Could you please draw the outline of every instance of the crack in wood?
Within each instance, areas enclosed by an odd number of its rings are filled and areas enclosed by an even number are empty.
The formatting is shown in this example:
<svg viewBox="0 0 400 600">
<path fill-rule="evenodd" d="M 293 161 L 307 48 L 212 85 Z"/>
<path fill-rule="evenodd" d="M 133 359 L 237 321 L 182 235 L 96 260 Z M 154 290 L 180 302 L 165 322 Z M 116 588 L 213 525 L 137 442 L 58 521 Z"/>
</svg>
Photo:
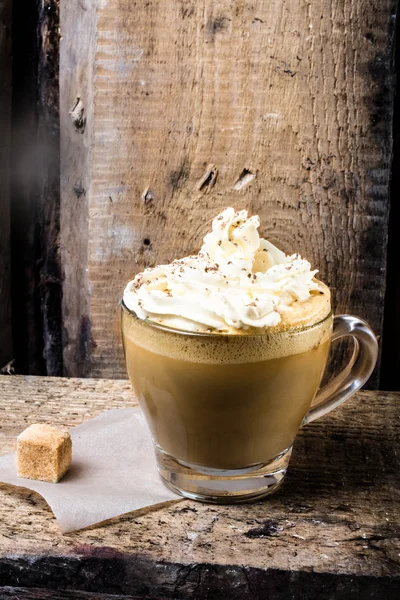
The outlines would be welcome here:
<svg viewBox="0 0 400 600">
<path fill-rule="evenodd" d="M 204 174 L 199 181 L 197 186 L 199 191 L 203 191 L 208 194 L 214 186 L 217 180 L 218 174 L 218 168 L 213 164 L 209 164 Z"/>
<path fill-rule="evenodd" d="M 146 187 L 141 197 L 141 198 L 145 205 L 147 205 L 151 203 L 155 198 L 155 194 L 151 191 L 149 187 Z"/>
<path fill-rule="evenodd" d="M 76 102 L 72 109 L 71 109 L 69 113 L 71 117 L 74 126 L 77 131 L 82 134 L 85 132 L 86 126 L 86 122 L 85 111 L 84 106 L 80 98 L 81 97 L 77 97 Z"/>
<path fill-rule="evenodd" d="M 256 175 L 257 174 L 253 173 L 250 169 L 244 168 L 241 173 L 238 179 L 233 187 L 234 190 L 239 191 L 249 184 L 249 183 L 255 179 Z"/>
<path fill-rule="evenodd" d="M 261 527 L 253 528 L 244 533 L 245 536 L 249 538 L 265 538 L 275 536 L 285 529 L 280 525 L 278 520 L 274 519 L 268 519 L 263 523 Z"/>
<path fill-rule="evenodd" d="M 73 188 L 73 191 L 77 199 L 81 198 L 83 195 L 86 196 L 86 190 L 82 185 L 82 183 L 78 183 L 80 184 L 76 184 Z"/>
</svg>

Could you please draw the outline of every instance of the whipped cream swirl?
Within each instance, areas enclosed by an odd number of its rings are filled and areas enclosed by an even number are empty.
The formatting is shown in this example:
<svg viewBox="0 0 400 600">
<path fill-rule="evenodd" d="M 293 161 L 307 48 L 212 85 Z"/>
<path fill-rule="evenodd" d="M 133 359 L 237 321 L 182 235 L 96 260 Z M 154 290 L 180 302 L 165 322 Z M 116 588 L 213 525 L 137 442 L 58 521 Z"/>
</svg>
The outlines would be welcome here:
<svg viewBox="0 0 400 600">
<path fill-rule="evenodd" d="M 260 221 L 258 216 L 248 217 L 246 209 L 236 212 L 233 208 L 227 208 L 213 220 L 211 232 L 205 236 L 203 246 L 198 254 L 173 261 L 169 264 L 147 269 L 127 284 L 123 298 L 126 307 L 136 313 L 139 318 L 148 319 L 172 327 L 191 331 L 224 330 L 271 327 L 280 324 L 282 314 L 295 303 L 308 300 L 312 292 L 320 290 L 319 283 L 314 277 L 317 271 L 311 269 L 310 263 L 296 254 L 289 257 L 265 239 L 260 238 L 258 231 Z"/>
</svg>

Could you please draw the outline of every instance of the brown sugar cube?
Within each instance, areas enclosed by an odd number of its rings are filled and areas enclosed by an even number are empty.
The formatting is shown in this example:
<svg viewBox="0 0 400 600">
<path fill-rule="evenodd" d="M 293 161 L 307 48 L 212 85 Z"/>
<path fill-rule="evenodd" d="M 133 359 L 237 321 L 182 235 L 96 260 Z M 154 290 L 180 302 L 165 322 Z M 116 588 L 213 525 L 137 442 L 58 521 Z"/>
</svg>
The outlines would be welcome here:
<svg viewBox="0 0 400 600">
<path fill-rule="evenodd" d="M 32 424 L 17 437 L 17 468 L 18 476 L 23 478 L 39 480 L 56 483 L 61 479 L 68 469 L 71 463 L 72 455 L 72 443 L 70 435 L 68 432 L 57 429 L 46 424 Z"/>
</svg>

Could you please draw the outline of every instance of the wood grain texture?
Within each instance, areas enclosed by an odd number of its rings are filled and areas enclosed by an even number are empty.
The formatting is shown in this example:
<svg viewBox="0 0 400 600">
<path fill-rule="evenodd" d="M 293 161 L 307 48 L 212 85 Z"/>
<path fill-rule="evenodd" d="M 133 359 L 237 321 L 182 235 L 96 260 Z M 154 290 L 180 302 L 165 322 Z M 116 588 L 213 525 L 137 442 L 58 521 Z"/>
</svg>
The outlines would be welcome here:
<svg viewBox="0 0 400 600">
<path fill-rule="evenodd" d="M 106 594 L 93 593 L 80 591 L 65 591 L 42 588 L 33 588 L 4 586 L 0 588 L 0 600 L 139 600 L 139 596 Z M 148 596 L 148 600 L 158 600 L 156 599 L 152 599 Z"/>
<path fill-rule="evenodd" d="M 47 375 L 60 377 L 63 373 L 61 306 L 62 287 L 60 259 L 60 148 L 59 117 L 59 0 L 41 0 L 37 3 L 38 9 L 38 36 L 39 46 L 37 79 L 38 83 L 37 112 L 38 116 L 37 132 L 39 156 L 38 161 L 38 194 L 42 209 L 39 214 L 41 218 L 41 229 L 40 233 L 41 249 L 39 291 L 41 302 L 43 353 Z"/>
<path fill-rule="evenodd" d="M 391 178 L 391 199 L 389 229 L 387 269 L 387 288 L 385 302 L 383 341 L 382 354 L 382 365 L 380 383 L 381 388 L 387 390 L 400 390 L 400 381 L 398 375 L 400 371 L 400 349 L 397 342 L 400 329 L 400 270 L 397 265 L 400 254 L 400 237 L 397 232 L 400 221 L 400 204 L 398 200 L 400 193 L 400 112 L 397 108 L 394 113 L 393 130 L 394 134 L 393 145 L 393 156 Z M 398 71 L 400 63 L 400 38 L 397 34 L 396 41 L 395 63 Z M 400 99 L 400 77 L 396 76 L 395 98 Z"/>
<path fill-rule="evenodd" d="M 6 365 L 12 358 L 11 307 L 11 267 L 10 216 L 10 162 L 11 140 L 10 136 L 11 128 L 11 89 L 12 84 L 11 77 L 12 62 L 11 53 L 11 2 L 7 0 L 0 0 L 0 330 L 1 334 L 0 355 L 0 369 Z"/>
<path fill-rule="evenodd" d="M 14 2 L 13 51 L 12 201 L 11 206 L 13 297 L 13 330 L 14 352 L 17 372 L 56 375 L 62 375 L 61 320 L 61 285 L 59 251 L 59 214 L 60 204 L 59 181 L 58 55 L 59 29 L 58 0 L 29 0 L 24 7 L 24 16 L 20 19 L 19 6 Z"/>
<path fill-rule="evenodd" d="M 393 14 L 396 5 L 390 0 L 355 0 L 331 3 L 324 0 L 304 0 L 291 7 L 284 0 L 244 2 L 182 0 L 178 2 L 110 0 L 98 3 L 97 10 L 76 8 L 82 18 L 90 18 L 89 32 L 96 28 L 96 36 L 86 35 L 84 42 L 77 40 L 77 21 L 69 19 L 64 8 L 62 53 L 66 88 L 77 78 L 74 66 L 88 74 L 90 122 L 86 122 L 89 163 L 83 161 L 79 169 L 68 153 L 73 146 L 66 132 L 65 182 L 63 202 L 65 212 L 80 211 L 72 189 L 81 181 L 81 166 L 90 181 L 84 192 L 82 213 L 74 215 L 64 241 L 64 264 L 65 272 L 88 268 L 85 283 L 66 277 L 64 310 L 73 315 L 81 305 L 83 318 L 64 318 L 69 342 L 65 350 L 69 357 L 79 355 L 78 323 L 84 331 L 86 373 L 95 376 L 124 377 L 117 304 L 127 280 L 145 267 L 197 251 L 215 213 L 227 206 L 244 207 L 261 216 L 261 233 L 287 252 L 301 251 L 320 271 L 320 276 L 332 288 L 336 312 L 353 312 L 369 321 L 377 334 L 381 334 L 385 277 L 393 88 L 392 76 Z M 79 93 L 62 94 L 64 115 Z M 75 258 L 69 255 L 73 238 L 81 249 Z M 86 222 L 71 239 L 70 232 L 81 218 Z M 66 373 L 76 373 L 74 360 L 67 359 Z M 94 60 L 94 73 L 86 69 L 89 54 Z M 74 59 L 66 60 L 73 47 Z"/>
<path fill-rule="evenodd" d="M 280 492 L 263 502 L 238 506 L 212 506 L 184 500 L 157 509 L 147 509 L 110 520 L 101 526 L 62 536 L 45 501 L 32 491 L 0 485 L 2 518 L 0 525 L 0 586 L 40 587 L 109 594 L 122 594 L 151 598 L 264 598 L 268 588 L 271 600 L 301 598 L 321 600 L 344 597 L 353 599 L 396 598 L 400 581 L 399 449 L 400 394 L 381 392 L 361 392 L 327 417 L 308 426 L 299 433 L 286 482 Z M 73 426 L 107 409 L 137 404 L 125 380 L 37 378 L 13 376 L 0 378 L 1 415 L 0 453 L 14 449 L 16 435 L 34 420 Z"/>
<path fill-rule="evenodd" d="M 61 184 L 60 246 L 63 269 L 63 297 L 62 301 L 64 370 L 67 375 L 84 376 L 90 372 L 92 343 L 89 313 L 88 248 L 89 226 L 89 194 L 91 175 L 91 156 L 93 121 L 93 97 L 95 93 L 93 81 L 93 72 L 96 34 L 96 7 L 98 3 L 94 0 L 70 0 L 61 4 L 60 11 L 61 34 L 60 51 L 60 82 Z"/>
</svg>

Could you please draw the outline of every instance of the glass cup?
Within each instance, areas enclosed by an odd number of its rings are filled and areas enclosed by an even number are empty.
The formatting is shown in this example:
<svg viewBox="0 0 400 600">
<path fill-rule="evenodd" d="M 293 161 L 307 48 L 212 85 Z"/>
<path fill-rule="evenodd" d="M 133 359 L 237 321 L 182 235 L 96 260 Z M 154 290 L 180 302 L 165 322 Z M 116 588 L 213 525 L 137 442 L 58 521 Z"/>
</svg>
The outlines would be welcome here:
<svg viewBox="0 0 400 600">
<path fill-rule="evenodd" d="M 173 329 L 138 317 L 122 303 L 122 335 L 128 375 L 152 433 L 160 476 L 167 487 L 187 498 L 214 503 L 235 503 L 258 499 L 276 490 L 282 482 L 286 473 L 294 441 L 299 428 L 329 412 L 354 394 L 368 379 L 376 363 L 378 351 L 377 340 L 367 323 L 351 315 L 328 316 L 312 326 L 251 334 L 197 333 Z M 331 381 L 319 390 L 320 383 L 325 369 L 331 342 L 347 336 L 354 340 L 354 349 L 349 364 Z"/>
</svg>

